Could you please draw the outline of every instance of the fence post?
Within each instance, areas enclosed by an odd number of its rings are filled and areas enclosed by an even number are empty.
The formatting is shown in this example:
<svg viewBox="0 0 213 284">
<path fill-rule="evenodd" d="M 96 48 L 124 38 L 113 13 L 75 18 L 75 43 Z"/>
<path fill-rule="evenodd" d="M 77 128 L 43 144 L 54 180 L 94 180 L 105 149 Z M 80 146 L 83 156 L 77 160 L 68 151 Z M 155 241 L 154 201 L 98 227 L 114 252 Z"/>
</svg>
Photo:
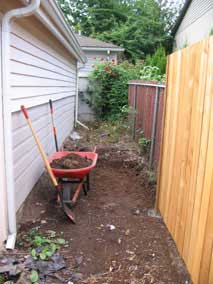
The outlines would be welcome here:
<svg viewBox="0 0 213 284">
<path fill-rule="evenodd" d="M 133 120 L 133 130 L 132 137 L 133 135 L 133 140 L 135 140 L 136 132 L 136 128 L 135 130 L 136 126 L 136 122 L 137 106 L 137 85 L 134 85 L 134 99 L 133 103 L 134 107 Z"/>
<path fill-rule="evenodd" d="M 156 134 L 157 124 L 158 108 L 159 104 L 160 88 L 159 86 L 156 86 L 155 104 L 154 106 L 153 121 L 152 129 L 151 144 L 149 160 L 149 169 L 153 168 L 152 167 L 153 162 L 153 158 L 155 147 Z"/>
</svg>

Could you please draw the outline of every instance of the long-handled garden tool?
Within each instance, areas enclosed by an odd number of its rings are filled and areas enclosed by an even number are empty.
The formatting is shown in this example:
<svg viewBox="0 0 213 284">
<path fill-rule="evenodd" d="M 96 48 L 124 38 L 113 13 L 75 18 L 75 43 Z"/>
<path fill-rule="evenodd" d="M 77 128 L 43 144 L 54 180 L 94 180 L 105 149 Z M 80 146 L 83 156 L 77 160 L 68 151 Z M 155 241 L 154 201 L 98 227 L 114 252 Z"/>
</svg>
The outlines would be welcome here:
<svg viewBox="0 0 213 284">
<path fill-rule="evenodd" d="M 63 202 L 63 193 L 60 184 L 59 185 L 54 175 L 50 166 L 50 164 L 46 155 L 43 149 L 36 133 L 33 127 L 27 111 L 25 107 L 22 104 L 21 109 L 21 110 L 23 113 L 32 132 L 34 138 L 43 160 L 45 165 L 53 184 L 57 191 L 59 195 L 61 204 L 64 212 L 69 219 L 74 223 L 75 223 L 75 219 L 71 210 L 68 206 L 68 205 Z"/>
<path fill-rule="evenodd" d="M 53 132 L 55 143 L 56 151 L 58 152 L 59 150 L 57 138 L 57 132 L 54 122 L 54 112 L 52 100 L 50 98 L 49 102 L 51 115 L 52 126 L 53 128 Z"/>
</svg>

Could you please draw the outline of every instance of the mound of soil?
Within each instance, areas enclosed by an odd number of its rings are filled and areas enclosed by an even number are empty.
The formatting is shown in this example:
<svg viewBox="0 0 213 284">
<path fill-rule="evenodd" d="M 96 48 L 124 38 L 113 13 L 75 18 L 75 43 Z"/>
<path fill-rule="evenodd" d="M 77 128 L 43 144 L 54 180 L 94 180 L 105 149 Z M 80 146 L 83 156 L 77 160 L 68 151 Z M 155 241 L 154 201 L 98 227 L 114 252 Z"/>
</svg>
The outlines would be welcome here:
<svg viewBox="0 0 213 284">
<path fill-rule="evenodd" d="M 75 169 L 84 168 L 89 166 L 92 164 L 92 160 L 87 158 L 88 157 L 83 157 L 79 155 L 73 153 L 59 159 L 56 159 L 52 161 L 50 165 L 52 168 L 61 169 Z"/>
</svg>

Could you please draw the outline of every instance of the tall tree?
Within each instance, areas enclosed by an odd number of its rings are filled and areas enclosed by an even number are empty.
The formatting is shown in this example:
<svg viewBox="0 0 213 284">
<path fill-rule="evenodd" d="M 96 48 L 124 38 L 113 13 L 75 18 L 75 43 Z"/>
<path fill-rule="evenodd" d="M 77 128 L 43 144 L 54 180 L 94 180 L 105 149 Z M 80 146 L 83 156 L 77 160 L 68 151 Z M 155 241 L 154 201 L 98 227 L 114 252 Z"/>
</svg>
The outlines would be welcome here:
<svg viewBox="0 0 213 284">
<path fill-rule="evenodd" d="M 69 22 L 74 28 L 77 31 L 81 30 L 82 34 L 93 37 L 112 42 L 125 48 L 125 57 L 133 61 L 144 58 L 148 54 L 153 54 L 158 47 L 163 46 L 168 50 L 170 46 L 171 40 L 170 31 L 175 19 L 178 14 L 179 6 L 175 0 L 110 0 L 106 1 L 100 0 L 58 0 L 61 7 L 65 15 Z"/>
<path fill-rule="evenodd" d="M 121 23 L 126 22 L 127 18 L 128 7 L 129 5 L 127 0 L 110 0 L 106 1 L 96 0 L 58 0 L 59 3 L 66 17 L 75 29 L 76 31 L 81 30 L 83 34 L 88 36 L 95 35 L 102 32 L 107 31 L 112 31 L 115 27 Z"/>
</svg>

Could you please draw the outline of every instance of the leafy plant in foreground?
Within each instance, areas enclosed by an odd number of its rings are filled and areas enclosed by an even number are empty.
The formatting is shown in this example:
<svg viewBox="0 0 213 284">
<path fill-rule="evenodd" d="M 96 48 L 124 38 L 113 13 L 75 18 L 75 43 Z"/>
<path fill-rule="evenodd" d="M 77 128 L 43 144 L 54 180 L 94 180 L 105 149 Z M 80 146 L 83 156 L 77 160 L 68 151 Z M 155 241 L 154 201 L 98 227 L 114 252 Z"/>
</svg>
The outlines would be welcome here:
<svg viewBox="0 0 213 284">
<path fill-rule="evenodd" d="M 39 276 L 37 271 L 36 270 L 32 270 L 30 277 L 31 283 L 36 284 L 40 283 L 39 282 Z"/>
<path fill-rule="evenodd" d="M 146 153 L 149 145 L 150 145 L 151 140 L 144 137 L 144 131 L 142 131 L 139 133 L 143 136 L 140 138 L 139 138 L 138 142 L 142 149 L 142 153 Z"/>
</svg>

